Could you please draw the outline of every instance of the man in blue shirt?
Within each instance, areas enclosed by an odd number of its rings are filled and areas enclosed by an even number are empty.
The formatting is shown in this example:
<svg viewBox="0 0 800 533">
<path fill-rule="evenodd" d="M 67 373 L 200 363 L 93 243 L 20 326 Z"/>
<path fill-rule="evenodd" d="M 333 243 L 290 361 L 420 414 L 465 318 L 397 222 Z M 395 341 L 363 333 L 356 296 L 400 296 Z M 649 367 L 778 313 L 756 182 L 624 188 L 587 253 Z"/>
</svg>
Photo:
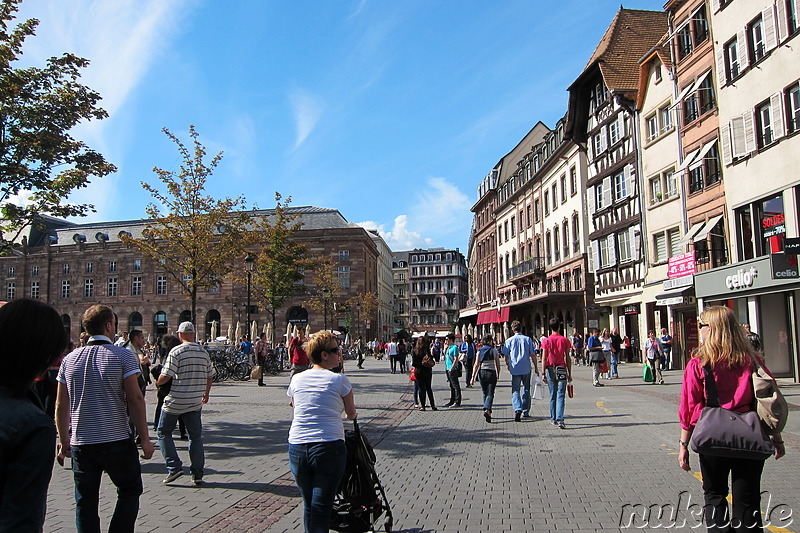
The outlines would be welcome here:
<svg viewBox="0 0 800 533">
<path fill-rule="evenodd" d="M 671 362 L 671 352 L 673 339 L 671 335 L 669 335 L 666 328 L 661 328 L 661 336 L 660 338 L 662 346 L 663 352 L 663 357 L 661 363 L 661 370 L 669 370 Z"/>
<path fill-rule="evenodd" d="M 521 325 L 519 321 L 512 321 L 511 328 L 515 335 L 506 340 L 502 352 L 506 357 L 507 366 L 512 378 L 512 403 L 515 413 L 515 421 L 520 423 L 522 415 L 528 418 L 531 404 L 531 395 L 530 386 L 532 369 L 539 374 L 536 364 L 536 346 L 531 338 L 521 333 Z"/>
</svg>

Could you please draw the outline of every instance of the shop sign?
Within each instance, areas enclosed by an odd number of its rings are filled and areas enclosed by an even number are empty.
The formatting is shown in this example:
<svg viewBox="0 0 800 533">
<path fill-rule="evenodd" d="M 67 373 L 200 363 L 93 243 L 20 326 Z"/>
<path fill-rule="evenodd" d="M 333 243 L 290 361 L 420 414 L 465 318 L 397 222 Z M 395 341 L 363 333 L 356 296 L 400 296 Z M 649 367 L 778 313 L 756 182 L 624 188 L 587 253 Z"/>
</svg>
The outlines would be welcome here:
<svg viewBox="0 0 800 533">
<path fill-rule="evenodd" d="M 681 277 L 665 280 L 663 286 L 663 290 L 668 291 L 677 288 L 686 287 L 690 287 L 694 285 L 694 275 L 687 275 Z"/>
<path fill-rule="evenodd" d="M 686 253 L 675 256 L 669 258 L 668 265 L 668 270 L 667 274 L 669 279 L 673 279 L 694 274 L 696 270 L 695 267 L 695 251 L 691 251 Z"/>
<path fill-rule="evenodd" d="M 738 269 L 736 273 L 728 276 L 725 279 L 725 284 L 729 290 L 743 289 L 752 287 L 756 278 L 758 275 L 758 271 L 756 267 L 753 266 L 748 269 Z"/>
<path fill-rule="evenodd" d="M 795 255 L 788 256 L 781 253 L 775 253 L 770 256 L 771 260 L 772 278 L 775 279 L 779 279 L 800 278 L 800 272 L 798 272 L 798 257 Z"/>
<path fill-rule="evenodd" d="M 631 305 L 627 305 L 623 306 L 623 311 L 625 315 L 638 315 L 640 312 L 639 308 L 639 304 L 629 304 Z"/>
<path fill-rule="evenodd" d="M 588 312 L 598 312 L 600 311 L 600 307 L 598 306 L 587 306 L 583 308 Z"/>
<path fill-rule="evenodd" d="M 656 306 L 665 306 L 688 305 L 693 305 L 697 302 L 694 297 L 686 296 L 678 296 L 674 297 L 666 298 L 656 300 Z"/>
<path fill-rule="evenodd" d="M 783 213 L 778 213 L 774 215 L 765 217 L 762 220 L 763 237 L 766 239 L 778 235 L 786 233 L 785 224 L 785 217 Z"/>
<path fill-rule="evenodd" d="M 800 254 L 800 238 L 784 238 L 784 255 L 796 255 Z"/>
</svg>

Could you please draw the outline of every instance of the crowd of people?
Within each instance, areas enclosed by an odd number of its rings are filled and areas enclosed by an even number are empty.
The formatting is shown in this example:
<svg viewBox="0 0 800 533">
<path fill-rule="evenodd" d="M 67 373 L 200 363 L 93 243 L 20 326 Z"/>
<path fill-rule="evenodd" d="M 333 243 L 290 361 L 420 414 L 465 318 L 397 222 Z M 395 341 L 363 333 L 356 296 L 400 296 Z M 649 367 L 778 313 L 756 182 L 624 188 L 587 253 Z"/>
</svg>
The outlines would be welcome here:
<svg viewBox="0 0 800 533">
<path fill-rule="evenodd" d="M 82 316 L 83 335 L 79 346 L 69 344 L 59 314 L 51 306 L 36 300 L 18 299 L 0 307 L 0 335 L 9 340 L 1 347 L 5 373 L 0 374 L 0 473 L 4 479 L 26 480 L 0 492 L 0 531 L 41 531 L 44 523 L 47 491 L 54 461 L 71 461 L 75 487 L 76 529 L 82 532 L 100 532 L 99 493 L 102 474 L 106 473 L 118 490 L 110 527 L 111 531 L 133 531 L 143 490 L 140 459 L 151 459 L 155 451 L 146 418 L 144 394 L 148 384 L 155 382 L 158 400 L 153 424 L 166 472 L 163 484 L 172 484 L 185 473 L 172 437 L 177 426 L 188 441 L 189 469 L 193 485 L 203 486 L 205 462 L 202 431 L 202 408 L 209 400 L 215 370 L 207 352 L 196 340 L 194 324 L 181 322 L 175 335 L 163 336 L 158 347 L 150 346 L 140 330 L 117 336 L 117 318 L 109 306 L 93 305 Z M 576 332 L 568 338 L 557 318 L 549 321 L 547 334 L 538 339 L 525 335 L 520 321 L 511 322 L 512 335 L 499 344 L 491 334 L 477 342 L 468 334 L 460 340 L 451 332 L 442 339 L 424 336 L 408 341 L 402 338 L 357 344 L 379 360 L 387 355 L 391 373 L 410 373 L 415 384 L 415 408 L 438 410 L 432 386 L 435 366 L 442 364 L 450 395 L 443 407 L 458 408 L 462 403 L 461 378 L 468 388 L 480 383 L 484 421 L 491 424 L 498 380 L 504 365 L 511 378 L 510 400 L 516 423 L 531 416 L 532 387 L 547 385 L 550 423 L 566 430 L 565 407 L 573 379 L 573 364 L 592 364 L 593 385 L 602 387 L 601 376 L 616 379 L 625 343 L 616 330 L 593 330 L 585 339 Z M 327 531 L 334 497 L 346 464 L 342 414 L 355 421 L 357 413 L 353 387 L 344 369 L 343 347 L 334 333 L 323 331 L 307 336 L 302 328 L 288 345 L 292 369 L 287 391 L 294 413 L 288 437 L 289 466 L 303 497 L 305 531 Z M 728 307 L 708 307 L 699 317 L 700 346 L 689 360 L 684 373 L 679 415 L 681 425 L 679 466 L 689 470 L 688 443 L 707 400 L 709 375 L 716 381 L 720 406 L 737 412 L 751 409 L 755 397 L 750 377 L 755 364 L 764 367 L 759 350 L 761 339 L 747 328 L 742 328 Z M 752 530 L 759 530 L 760 477 L 765 461 L 736 459 L 699 453 L 709 530 L 721 530 L 732 518 Z M 669 369 L 673 338 L 663 329 L 660 336 L 651 331 L 642 348 L 656 383 L 663 383 L 662 367 Z M 247 349 L 261 363 L 271 350 L 263 335 Z M 786 452 L 780 432 L 771 435 L 777 459 Z M 732 477 L 733 511 L 728 508 L 728 477 Z M 13 438 L 2 428 L 14 428 Z"/>
</svg>

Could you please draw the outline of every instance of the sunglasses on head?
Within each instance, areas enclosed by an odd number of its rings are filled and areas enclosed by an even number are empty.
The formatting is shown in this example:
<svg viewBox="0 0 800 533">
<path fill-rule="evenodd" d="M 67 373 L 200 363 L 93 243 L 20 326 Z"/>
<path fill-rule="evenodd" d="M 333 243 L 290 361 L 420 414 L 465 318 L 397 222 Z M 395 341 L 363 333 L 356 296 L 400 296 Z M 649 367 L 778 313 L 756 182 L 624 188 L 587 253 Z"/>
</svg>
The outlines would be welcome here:
<svg viewBox="0 0 800 533">
<path fill-rule="evenodd" d="M 709 324 L 705 323 L 701 321 L 698 321 L 698 328 L 703 329 L 701 328 L 708 327 L 709 327 Z"/>
<path fill-rule="evenodd" d="M 324 350 L 330 353 L 337 353 L 341 347 L 337 346 L 333 348 L 326 348 L 328 349 Z"/>
</svg>

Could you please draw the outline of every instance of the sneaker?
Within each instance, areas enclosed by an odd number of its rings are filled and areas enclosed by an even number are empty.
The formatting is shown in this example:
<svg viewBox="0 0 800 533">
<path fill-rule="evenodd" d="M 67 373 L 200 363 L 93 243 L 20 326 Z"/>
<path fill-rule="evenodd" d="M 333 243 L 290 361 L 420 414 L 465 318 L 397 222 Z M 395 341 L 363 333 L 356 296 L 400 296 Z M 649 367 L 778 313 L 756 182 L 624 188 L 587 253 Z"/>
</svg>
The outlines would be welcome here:
<svg viewBox="0 0 800 533">
<path fill-rule="evenodd" d="M 162 482 L 164 484 L 168 484 L 174 481 L 183 475 L 185 474 L 182 470 L 178 470 L 170 473 L 166 476 Z"/>
<path fill-rule="evenodd" d="M 530 414 L 527 412 L 523 412 L 523 418 L 530 418 Z"/>
<path fill-rule="evenodd" d="M 558 425 L 556 421 L 551 419 L 551 424 L 555 426 L 556 425 Z"/>
<path fill-rule="evenodd" d="M 199 476 L 192 476 L 192 480 L 193 484 L 197 486 L 201 486 L 203 483 L 203 478 Z"/>
<path fill-rule="evenodd" d="M 602 387 L 606 386 L 601 382 L 598 382 L 597 386 Z"/>
<path fill-rule="evenodd" d="M 566 428 L 564 421 L 558 421 L 558 427 L 563 430 L 563 429 L 567 429 Z"/>
<path fill-rule="evenodd" d="M 515 414 L 515 422 L 521 422 L 522 412 L 520 411 L 516 411 Z"/>
<path fill-rule="evenodd" d="M 491 422 L 491 415 L 488 411 L 484 411 L 484 415 L 486 422 Z"/>
<path fill-rule="evenodd" d="M 659 384 L 663 384 L 661 385 L 665 384 L 664 380 L 662 378 L 659 382 Z"/>
<path fill-rule="evenodd" d="M 438 408 L 435 406 L 431 406 L 431 410 L 434 411 L 438 411 Z"/>
</svg>

